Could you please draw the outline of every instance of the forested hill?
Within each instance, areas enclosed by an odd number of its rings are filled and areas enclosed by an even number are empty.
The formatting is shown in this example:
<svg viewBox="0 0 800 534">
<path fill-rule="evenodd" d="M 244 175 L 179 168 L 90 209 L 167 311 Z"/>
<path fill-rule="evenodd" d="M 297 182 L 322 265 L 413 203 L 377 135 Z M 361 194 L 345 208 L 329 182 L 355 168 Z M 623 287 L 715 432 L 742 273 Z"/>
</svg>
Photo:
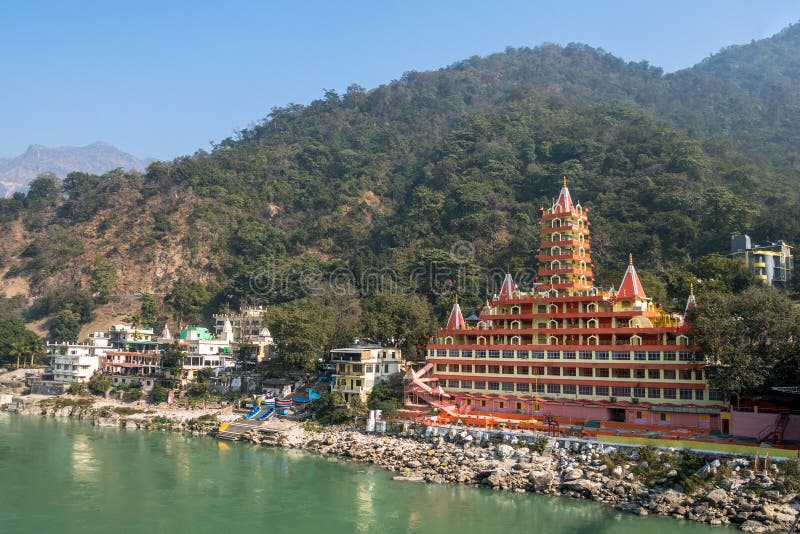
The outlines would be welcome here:
<svg viewBox="0 0 800 534">
<path fill-rule="evenodd" d="M 421 296 L 420 302 L 441 312 L 452 298 L 452 286 L 432 279 L 431 264 L 461 272 L 478 288 L 462 293 L 466 306 L 476 305 L 492 291 L 479 269 L 510 267 L 512 271 L 535 267 L 538 210 L 558 192 L 563 174 L 569 178 L 572 195 L 590 209 L 596 279 L 605 285 L 617 284 L 631 251 L 651 293 L 661 301 L 684 300 L 686 272 L 698 269 L 698 257 L 727 250 L 730 233 L 748 231 L 756 240 L 799 239 L 795 116 L 800 92 L 788 90 L 797 84 L 797 26 L 771 39 L 723 51 L 692 69 L 668 75 L 644 63 L 627 63 L 604 52 L 581 45 L 513 49 L 485 58 L 473 58 L 434 72 L 412 72 L 370 91 L 352 85 L 345 94 L 330 93 L 306 106 L 292 105 L 272 111 L 263 121 L 205 152 L 150 166 L 145 174 L 115 171 L 102 176 L 73 173 L 61 184 L 40 178 L 26 195 L 0 201 L 4 236 L 0 268 L 5 293 L 39 298 L 27 315 L 32 321 L 92 301 L 120 314 L 132 312 L 139 291 L 167 296 L 164 311 L 184 320 L 201 320 L 209 306 L 255 299 L 271 305 L 303 297 L 330 274 L 351 273 L 356 314 L 377 307 L 370 272 L 391 268 L 400 284 Z M 6 307 L 27 306 L 24 297 Z"/>
</svg>

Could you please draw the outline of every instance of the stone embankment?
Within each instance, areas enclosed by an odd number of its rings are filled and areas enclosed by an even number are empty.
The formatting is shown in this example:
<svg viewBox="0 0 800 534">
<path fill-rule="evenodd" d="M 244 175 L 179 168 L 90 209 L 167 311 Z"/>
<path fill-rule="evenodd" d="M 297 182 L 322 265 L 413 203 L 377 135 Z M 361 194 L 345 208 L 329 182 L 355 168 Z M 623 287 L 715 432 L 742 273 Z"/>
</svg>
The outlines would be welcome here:
<svg viewBox="0 0 800 534">
<path fill-rule="evenodd" d="M 385 437 L 344 430 L 322 432 L 308 431 L 296 427 L 280 442 L 283 447 L 299 448 L 355 461 L 373 464 L 397 473 L 395 480 L 434 483 L 454 483 L 522 493 L 527 492 L 589 499 L 612 506 L 622 511 L 643 515 L 654 514 L 716 525 L 734 524 L 746 532 L 786 531 L 792 525 L 800 508 L 797 493 L 789 488 L 800 482 L 800 473 L 786 472 L 788 465 L 769 464 L 767 468 L 762 458 L 759 472 L 753 471 L 753 459 L 703 457 L 678 451 L 611 447 L 600 444 L 558 440 L 539 441 L 536 452 L 530 444 L 516 447 L 505 443 L 475 444 L 470 433 L 461 432 L 452 437 Z M 248 439 L 258 443 L 258 434 L 251 434 Z"/>
</svg>

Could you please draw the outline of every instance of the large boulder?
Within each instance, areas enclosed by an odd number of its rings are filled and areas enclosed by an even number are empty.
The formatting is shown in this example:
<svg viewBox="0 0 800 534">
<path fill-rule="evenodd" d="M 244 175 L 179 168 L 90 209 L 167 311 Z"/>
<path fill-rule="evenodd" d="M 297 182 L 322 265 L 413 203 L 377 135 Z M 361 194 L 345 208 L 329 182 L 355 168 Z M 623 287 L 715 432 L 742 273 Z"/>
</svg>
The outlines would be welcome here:
<svg viewBox="0 0 800 534">
<path fill-rule="evenodd" d="M 767 527 L 763 524 L 757 521 L 751 520 L 746 520 L 740 527 L 740 529 L 745 532 L 754 533 L 762 533 L 768 531 Z"/>
<path fill-rule="evenodd" d="M 564 481 L 561 486 L 564 489 L 574 491 L 588 495 L 593 495 L 599 492 L 601 488 L 601 483 L 591 481 L 587 479 L 576 479 L 578 480 Z"/>
<path fill-rule="evenodd" d="M 566 482 L 573 481 L 581 478 L 584 474 L 583 470 L 579 468 L 574 468 L 572 469 L 568 469 L 564 474 L 562 479 Z"/>
<path fill-rule="evenodd" d="M 714 506 L 718 507 L 726 502 L 728 497 L 728 493 L 724 489 L 718 488 L 708 492 L 705 498 L 708 502 Z"/>
<path fill-rule="evenodd" d="M 510 457 L 514 454 L 514 450 L 511 446 L 504 444 L 500 444 L 497 448 L 496 454 L 499 459 L 505 459 Z"/>
<path fill-rule="evenodd" d="M 550 489 L 555 477 L 552 471 L 546 471 L 543 470 L 539 471 L 534 471 L 530 473 L 528 478 L 535 492 L 544 492 Z"/>
</svg>

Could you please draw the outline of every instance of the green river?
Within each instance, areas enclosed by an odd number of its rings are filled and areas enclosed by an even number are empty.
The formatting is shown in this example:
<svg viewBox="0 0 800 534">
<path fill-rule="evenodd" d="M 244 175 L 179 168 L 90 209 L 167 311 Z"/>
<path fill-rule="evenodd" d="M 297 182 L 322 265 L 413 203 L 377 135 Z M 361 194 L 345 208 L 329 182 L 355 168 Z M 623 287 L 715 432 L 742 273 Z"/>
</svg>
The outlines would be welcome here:
<svg viewBox="0 0 800 534">
<path fill-rule="evenodd" d="M 734 531 L 661 518 L 624 515 L 592 502 L 542 496 L 510 494 L 457 486 L 442 486 L 392 481 L 391 474 L 379 469 L 303 453 L 164 432 L 95 428 L 85 423 L 0 413 L 0 532 L 63 533 L 154 533 L 235 532 L 348 534 L 362 532 L 391 533 L 556 533 L 671 534 L 729 533 Z"/>
</svg>

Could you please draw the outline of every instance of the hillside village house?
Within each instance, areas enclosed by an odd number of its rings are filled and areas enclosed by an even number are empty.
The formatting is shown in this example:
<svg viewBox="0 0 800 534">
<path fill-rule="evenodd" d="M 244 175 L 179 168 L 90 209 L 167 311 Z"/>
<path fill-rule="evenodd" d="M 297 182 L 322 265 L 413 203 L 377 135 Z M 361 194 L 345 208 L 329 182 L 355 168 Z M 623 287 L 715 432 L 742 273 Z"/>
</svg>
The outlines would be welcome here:
<svg viewBox="0 0 800 534">
<path fill-rule="evenodd" d="M 201 369 L 207 368 L 223 370 L 235 367 L 235 359 L 232 352 L 233 332 L 229 321 L 224 327 L 220 338 L 214 337 L 206 327 L 188 326 L 181 329 L 178 343 L 187 355 L 183 364 L 184 374 L 188 380 L 194 380 Z"/>
<path fill-rule="evenodd" d="M 357 396 L 364 402 L 376 383 L 388 380 L 390 376 L 405 370 L 400 348 L 388 347 L 382 347 L 378 345 L 356 345 L 349 347 L 330 350 L 330 363 L 336 368 L 333 377 L 332 392 L 341 394 L 347 402 Z"/>
<path fill-rule="evenodd" d="M 217 313 L 212 316 L 215 320 L 214 333 L 217 338 L 222 338 L 228 325 L 233 335 L 232 342 L 235 346 L 234 350 L 244 349 L 253 362 L 260 363 L 273 357 L 275 344 L 270 332 L 264 323 L 264 310 L 262 306 L 242 306 L 238 312 Z"/>
<path fill-rule="evenodd" d="M 101 366 L 101 362 L 109 348 L 109 337 L 100 331 L 90 335 L 88 343 L 82 344 L 61 343 L 47 344 L 48 353 L 50 357 L 54 380 L 59 382 L 78 383 L 85 383 Z"/>
</svg>

